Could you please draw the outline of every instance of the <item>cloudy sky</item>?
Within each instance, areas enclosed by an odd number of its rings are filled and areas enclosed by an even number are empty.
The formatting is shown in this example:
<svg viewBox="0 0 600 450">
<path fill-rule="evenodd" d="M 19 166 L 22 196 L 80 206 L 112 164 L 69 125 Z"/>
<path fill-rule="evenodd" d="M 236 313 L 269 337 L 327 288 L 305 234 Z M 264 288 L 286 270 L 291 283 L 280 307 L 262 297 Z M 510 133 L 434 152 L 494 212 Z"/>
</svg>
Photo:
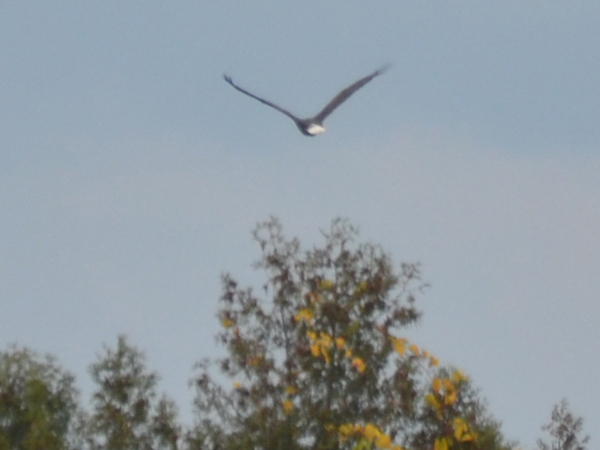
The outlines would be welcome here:
<svg viewBox="0 0 600 450">
<path fill-rule="evenodd" d="M 566 397 L 596 443 L 600 440 L 600 406 L 598 399 L 600 334 L 600 5 L 597 1 L 511 0 L 503 2 L 328 1 L 176 2 L 143 1 L 59 2 L 2 2 L 0 16 L 0 347 L 13 342 L 56 355 L 88 396 L 91 385 L 86 371 L 105 343 L 113 346 L 120 332 L 147 353 L 149 367 L 162 374 L 161 388 L 178 401 L 183 417 L 189 420 L 192 393 L 187 386 L 195 360 L 220 353 L 213 340 L 220 274 L 228 271 L 247 285 L 262 279 L 250 266 L 260 255 L 249 231 L 272 214 L 280 218 L 288 234 L 311 246 L 335 216 L 346 217 L 361 229 L 363 239 L 380 243 L 397 261 L 419 261 L 430 287 L 419 300 L 425 318 L 409 336 L 444 361 L 463 368 L 480 388 L 507 435 L 531 449 L 554 404 Z M 303 116 L 315 113 L 340 89 L 388 61 L 394 67 L 361 90 L 326 121 L 327 133 L 312 139 L 301 135 L 288 118 L 234 91 L 221 78 L 225 71 L 243 86 Z"/>
</svg>

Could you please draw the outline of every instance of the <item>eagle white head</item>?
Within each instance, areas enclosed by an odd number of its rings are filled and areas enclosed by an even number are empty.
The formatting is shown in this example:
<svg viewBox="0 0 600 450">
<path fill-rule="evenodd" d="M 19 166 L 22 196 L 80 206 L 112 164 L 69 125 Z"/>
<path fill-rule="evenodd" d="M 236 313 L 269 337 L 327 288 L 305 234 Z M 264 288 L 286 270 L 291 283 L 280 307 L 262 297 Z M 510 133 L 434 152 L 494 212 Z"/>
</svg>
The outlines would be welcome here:
<svg viewBox="0 0 600 450">
<path fill-rule="evenodd" d="M 324 133 L 326 130 L 324 126 L 315 123 L 311 123 L 306 129 L 306 131 L 309 135 L 313 136 Z"/>
</svg>

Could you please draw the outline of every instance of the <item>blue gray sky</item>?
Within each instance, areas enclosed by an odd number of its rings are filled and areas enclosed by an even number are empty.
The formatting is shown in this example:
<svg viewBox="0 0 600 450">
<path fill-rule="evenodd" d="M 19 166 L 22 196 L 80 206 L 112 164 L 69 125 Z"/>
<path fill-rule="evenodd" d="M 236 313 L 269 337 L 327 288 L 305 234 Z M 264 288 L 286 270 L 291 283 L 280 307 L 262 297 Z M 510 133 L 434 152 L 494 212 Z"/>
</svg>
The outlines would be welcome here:
<svg viewBox="0 0 600 450">
<path fill-rule="evenodd" d="M 319 231 L 340 215 L 360 227 L 363 239 L 379 243 L 399 262 L 420 261 L 430 287 L 419 301 L 425 318 L 408 336 L 444 361 L 462 368 L 480 388 L 507 435 L 531 449 L 554 404 L 566 396 L 574 412 L 582 415 L 595 444 L 600 438 L 598 393 L 600 336 L 600 3 L 593 1 L 526 0 L 498 2 L 331 1 L 175 2 L 141 1 L 59 2 L 2 2 L 0 16 L 0 346 L 13 342 L 53 354 L 76 376 L 85 396 L 91 387 L 87 370 L 104 344 L 114 345 L 120 332 L 147 353 L 149 366 L 162 375 L 161 389 L 176 399 L 186 420 L 191 420 L 192 391 L 187 386 L 195 360 L 220 353 L 213 340 L 220 274 L 228 270 L 245 285 L 262 280 L 250 265 L 260 254 L 249 233 L 256 223 L 276 214 L 290 236 L 299 236 L 307 246 L 319 242 Z M 326 121 L 327 134 L 305 138 L 286 117 L 236 92 L 221 79 L 225 71 L 243 86 L 303 116 L 315 113 L 340 89 L 388 61 L 393 69 L 363 88 Z"/>
</svg>

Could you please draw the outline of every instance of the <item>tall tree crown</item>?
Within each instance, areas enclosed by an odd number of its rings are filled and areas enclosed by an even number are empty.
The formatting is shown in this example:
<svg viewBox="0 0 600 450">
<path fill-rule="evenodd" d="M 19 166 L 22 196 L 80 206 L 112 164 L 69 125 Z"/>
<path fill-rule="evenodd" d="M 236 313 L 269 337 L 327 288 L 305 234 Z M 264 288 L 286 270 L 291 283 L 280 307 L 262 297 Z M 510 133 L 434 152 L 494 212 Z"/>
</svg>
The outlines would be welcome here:
<svg viewBox="0 0 600 450">
<path fill-rule="evenodd" d="M 259 297 L 252 288 L 243 288 L 229 275 L 223 275 L 220 308 L 218 314 L 222 328 L 216 340 L 226 348 L 228 356 L 216 361 L 222 377 L 230 378 L 231 387 L 224 387 L 214 381 L 211 362 L 203 361 L 194 382 L 197 390 L 196 409 L 200 420 L 196 442 L 205 448 L 224 449 L 335 449 L 377 444 L 379 448 L 400 449 L 400 445 L 431 447 L 436 442 L 436 433 L 457 435 L 440 443 L 455 442 L 473 448 L 475 427 L 497 437 L 496 424 L 486 417 L 467 380 L 458 370 L 439 369 L 437 359 L 401 336 L 402 329 L 418 322 L 420 314 L 415 305 L 417 295 L 424 287 L 418 263 L 402 263 L 397 270 L 389 256 L 377 245 L 357 242 L 358 230 L 342 219 L 333 220 L 330 230 L 323 232 L 324 244 L 303 251 L 298 240 L 285 238 L 279 221 L 272 219 L 258 225 L 253 234 L 263 253 L 255 267 L 265 272 L 267 280 Z M 502 448 L 500 438 L 495 448 Z"/>
</svg>

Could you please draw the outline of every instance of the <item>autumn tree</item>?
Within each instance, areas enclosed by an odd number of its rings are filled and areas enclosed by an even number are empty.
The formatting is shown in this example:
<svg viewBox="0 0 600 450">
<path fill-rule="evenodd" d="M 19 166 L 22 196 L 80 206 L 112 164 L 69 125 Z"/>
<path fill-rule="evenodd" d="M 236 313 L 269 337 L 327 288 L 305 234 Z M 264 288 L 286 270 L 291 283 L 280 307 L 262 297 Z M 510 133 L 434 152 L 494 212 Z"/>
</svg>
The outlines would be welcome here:
<svg viewBox="0 0 600 450">
<path fill-rule="evenodd" d="M 164 396 L 158 398 L 156 387 L 158 380 L 157 374 L 146 369 L 144 354 L 129 344 L 124 336 L 119 336 L 116 349 L 105 347 L 104 352 L 89 370 L 97 387 L 92 399 L 92 411 L 87 421 L 88 446 L 92 449 L 115 450 L 146 450 L 165 449 L 174 450 L 178 448 L 178 440 L 181 432 L 174 403 Z"/>
<path fill-rule="evenodd" d="M 59 366 L 55 359 L 47 355 L 42 356 L 26 348 L 11 347 L 6 351 L 0 353 L 0 450 L 18 449 L 23 450 L 34 450 L 43 449 L 47 450 L 76 448 L 75 431 L 79 409 L 78 404 L 78 393 L 74 386 L 74 377 Z"/>
<path fill-rule="evenodd" d="M 415 302 L 425 285 L 421 279 L 419 265 L 414 263 L 393 264 L 390 256 L 377 245 L 357 242 L 358 231 L 344 220 L 335 220 L 324 235 L 323 245 L 304 251 L 297 239 L 286 239 L 276 218 L 256 226 L 254 237 L 263 252 L 255 267 L 265 272 L 266 282 L 260 291 L 243 287 L 230 275 L 224 275 L 218 316 L 223 327 L 216 340 L 225 347 L 228 355 L 218 361 L 202 361 L 195 376 L 197 425 L 187 438 L 191 448 L 220 450 L 371 449 L 478 449 L 495 450 L 509 448 L 466 377 L 460 370 L 440 367 L 437 358 L 404 337 L 403 332 L 421 318 Z"/>
</svg>

